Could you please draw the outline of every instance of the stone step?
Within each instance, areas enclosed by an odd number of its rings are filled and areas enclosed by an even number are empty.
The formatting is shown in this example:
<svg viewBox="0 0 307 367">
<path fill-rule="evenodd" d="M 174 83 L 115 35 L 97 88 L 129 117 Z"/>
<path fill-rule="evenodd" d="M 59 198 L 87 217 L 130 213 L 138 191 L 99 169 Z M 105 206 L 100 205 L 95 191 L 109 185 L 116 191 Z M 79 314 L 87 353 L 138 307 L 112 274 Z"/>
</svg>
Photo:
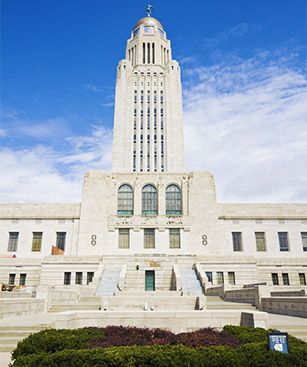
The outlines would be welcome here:
<svg viewBox="0 0 307 367">
<path fill-rule="evenodd" d="M 256 308 L 250 304 L 243 303 L 225 302 L 216 302 L 208 301 L 207 299 L 206 309 L 241 309 L 256 310 Z"/>
</svg>

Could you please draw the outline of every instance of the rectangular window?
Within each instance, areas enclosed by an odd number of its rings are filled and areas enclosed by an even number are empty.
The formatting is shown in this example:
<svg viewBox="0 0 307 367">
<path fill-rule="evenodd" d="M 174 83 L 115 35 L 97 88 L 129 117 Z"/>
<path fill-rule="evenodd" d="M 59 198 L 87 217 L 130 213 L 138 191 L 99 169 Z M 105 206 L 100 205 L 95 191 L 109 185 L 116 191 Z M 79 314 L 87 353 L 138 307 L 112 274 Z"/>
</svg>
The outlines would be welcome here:
<svg viewBox="0 0 307 367">
<path fill-rule="evenodd" d="M 32 246 L 32 250 L 33 252 L 37 252 L 41 251 L 42 239 L 43 232 L 33 232 Z"/>
<path fill-rule="evenodd" d="M 235 285 L 235 272 L 228 272 L 228 283 L 234 285 Z"/>
<path fill-rule="evenodd" d="M 232 232 L 233 246 L 233 251 L 242 251 L 242 233 L 240 232 Z"/>
<path fill-rule="evenodd" d="M 212 272 L 205 272 L 208 282 L 211 283 L 213 282 L 213 279 Z"/>
<path fill-rule="evenodd" d="M 20 286 L 24 286 L 26 283 L 26 274 L 20 274 L 20 278 L 19 283 Z"/>
<path fill-rule="evenodd" d="M 282 273 L 283 285 L 290 285 L 289 280 L 289 278 L 288 273 Z"/>
<path fill-rule="evenodd" d="M 82 281 L 83 273 L 81 272 L 76 272 L 75 283 L 77 285 L 82 285 Z"/>
<path fill-rule="evenodd" d="M 15 283 L 16 274 L 9 274 L 9 285 L 14 285 Z"/>
<path fill-rule="evenodd" d="M 289 251 L 289 247 L 288 234 L 287 232 L 278 232 L 279 243 L 280 251 Z"/>
<path fill-rule="evenodd" d="M 169 231 L 169 242 L 170 248 L 179 248 L 181 247 L 180 238 L 180 229 L 178 228 L 170 228 Z"/>
<path fill-rule="evenodd" d="M 16 252 L 17 250 L 18 240 L 19 236 L 19 232 L 9 232 L 8 250 L 8 252 Z"/>
<path fill-rule="evenodd" d="M 271 274 L 272 280 L 272 284 L 275 285 L 279 285 L 279 280 L 278 275 L 277 273 L 273 273 Z"/>
<path fill-rule="evenodd" d="M 264 232 L 255 232 L 256 243 L 256 247 L 257 251 L 266 251 L 265 234 Z"/>
<path fill-rule="evenodd" d="M 145 228 L 144 231 L 144 248 L 155 248 L 155 229 L 151 229 Z"/>
<path fill-rule="evenodd" d="M 66 236 L 66 232 L 56 232 L 56 247 L 63 250 L 64 252 L 65 248 Z"/>
<path fill-rule="evenodd" d="M 303 247 L 303 251 L 307 251 L 307 232 L 301 232 L 302 243 Z"/>
<path fill-rule="evenodd" d="M 130 246 L 130 229 L 128 228 L 120 228 L 119 231 L 118 243 L 118 247 L 122 249 L 128 249 Z"/>
<path fill-rule="evenodd" d="M 223 272 L 217 272 L 217 284 L 221 285 L 224 284 L 224 276 Z"/>
<path fill-rule="evenodd" d="M 64 275 L 64 285 L 70 285 L 71 283 L 71 272 L 65 272 Z"/>
<path fill-rule="evenodd" d="M 299 282 L 301 286 L 305 286 L 306 284 L 306 278 L 305 273 L 299 273 Z"/>
<path fill-rule="evenodd" d="M 92 283 L 94 276 L 94 272 L 87 272 L 87 285 L 91 283 Z"/>
</svg>

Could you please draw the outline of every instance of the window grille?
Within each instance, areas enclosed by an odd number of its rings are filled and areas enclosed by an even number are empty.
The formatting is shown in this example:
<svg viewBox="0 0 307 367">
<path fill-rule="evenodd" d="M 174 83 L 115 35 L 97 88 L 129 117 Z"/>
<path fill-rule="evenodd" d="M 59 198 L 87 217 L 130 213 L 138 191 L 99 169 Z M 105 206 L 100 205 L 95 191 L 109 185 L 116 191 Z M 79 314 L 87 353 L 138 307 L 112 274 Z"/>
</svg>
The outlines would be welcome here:
<svg viewBox="0 0 307 367">
<path fill-rule="evenodd" d="M 235 272 L 228 272 L 228 283 L 234 285 L 235 285 Z"/>
<path fill-rule="evenodd" d="M 224 284 L 224 276 L 223 272 L 217 272 L 217 284 L 222 285 L 220 284 Z"/>
<path fill-rule="evenodd" d="M 83 273 L 81 272 L 76 272 L 75 284 L 78 285 L 82 285 L 82 281 Z"/>
<path fill-rule="evenodd" d="M 65 272 L 64 275 L 64 285 L 70 285 L 71 283 L 71 272 Z"/>
<path fill-rule="evenodd" d="M 26 283 L 26 274 L 20 274 L 19 285 L 24 286 Z"/>
<path fill-rule="evenodd" d="M 273 273 L 271 274 L 272 280 L 272 284 L 275 285 L 279 285 L 279 280 L 278 275 L 277 273 Z"/>
<path fill-rule="evenodd" d="M 233 246 L 233 251 L 242 251 L 242 233 L 240 232 L 232 232 Z"/>
<path fill-rule="evenodd" d="M 130 247 L 130 232 L 129 228 L 120 228 L 119 231 L 118 247 L 122 249 L 126 249 Z"/>
<path fill-rule="evenodd" d="M 278 232 L 279 243 L 280 251 L 289 251 L 289 247 L 288 234 L 287 232 Z"/>
<path fill-rule="evenodd" d="M 266 251 L 265 237 L 265 233 L 263 232 L 255 232 L 256 241 L 256 245 L 257 251 Z"/>
<path fill-rule="evenodd" d="M 65 250 L 66 236 L 66 232 L 57 232 L 56 235 L 56 247 L 63 250 L 63 251 Z"/>
<path fill-rule="evenodd" d="M 144 248 L 155 248 L 155 229 L 151 229 L 145 228 L 144 231 Z"/>
<path fill-rule="evenodd" d="M 133 215 L 133 190 L 131 186 L 127 184 L 123 184 L 118 190 L 118 206 L 117 213 L 118 215 L 127 216 Z M 134 168 L 135 166 L 135 158 L 134 160 Z"/>
<path fill-rule="evenodd" d="M 8 281 L 9 285 L 14 285 L 15 283 L 16 274 L 9 274 L 9 283 Z"/>
<path fill-rule="evenodd" d="M 18 240 L 19 236 L 19 232 L 9 232 L 8 250 L 8 252 L 16 252 L 17 250 Z"/>
<path fill-rule="evenodd" d="M 283 285 L 290 285 L 289 281 L 289 277 L 288 273 L 282 273 Z"/>
<path fill-rule="evenodd" d="M 303 250 L 304 252 L 307 251 L 307 232 L 301 232 L 301 236 L 302 240 Z"/>
<path fill-rule="evenodd" d="M 92 283 L 94 276 L 94 272 L 87 272 L 87 285 L 91 283 Z"/>
<path fill-rule="evenodd" d="M 32 251 L 35 252 L 40 252 L 41 250 L 42 241 L 42 237 L 43 233 L 41 232 L 33 232 L 32 247 Z"/>
<path fill-rule="evenodd" d="M 144 216 L 153 215 L 157 215 L 158 213 L 157 196 L 157 192 L 156 188 L 152 185 L 147 185 L 143 187 L 142 194 L 142 215 Z"/>
<path fill-rule="evenodd" d="M 180 238 L 180 229 L 178 228 L 170 228 L 169 231 L 169 242 L 170 248 L 179 248 L 181 247 Z"/>
<path fill-rule="evenodd" d="M 181 215 L 182 211 L 182 207 L 181 190 L 177 185 L 171 184 L 173 185 L 169 185 L 166 189 L 166 215 Z"/>
<path fill-rule="evenodd" d="M 301 286 L 306 286 L 306 278 L 305 273 L 299 273 L 299 282 Z"/>
</svg>

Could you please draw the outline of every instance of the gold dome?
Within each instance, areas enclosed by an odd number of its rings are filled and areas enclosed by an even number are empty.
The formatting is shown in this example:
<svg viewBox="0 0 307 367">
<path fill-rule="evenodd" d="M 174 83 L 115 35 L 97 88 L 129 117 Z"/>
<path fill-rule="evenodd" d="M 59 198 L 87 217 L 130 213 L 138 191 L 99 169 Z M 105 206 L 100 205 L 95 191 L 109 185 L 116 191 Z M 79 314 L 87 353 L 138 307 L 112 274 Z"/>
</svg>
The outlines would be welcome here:
<svg viewBox="0 0 307 367">
<path fill-rule="evenodd" d="M 141 25 L 146 26 L 156 26 L 161 29 L 163 29 L 163 27 L 160 22 L 156 19 L 152 17 L 147 16 L 139 20 L 135 25 L 133 29 L 135 29 L 141 26 Z"/>
</svg>

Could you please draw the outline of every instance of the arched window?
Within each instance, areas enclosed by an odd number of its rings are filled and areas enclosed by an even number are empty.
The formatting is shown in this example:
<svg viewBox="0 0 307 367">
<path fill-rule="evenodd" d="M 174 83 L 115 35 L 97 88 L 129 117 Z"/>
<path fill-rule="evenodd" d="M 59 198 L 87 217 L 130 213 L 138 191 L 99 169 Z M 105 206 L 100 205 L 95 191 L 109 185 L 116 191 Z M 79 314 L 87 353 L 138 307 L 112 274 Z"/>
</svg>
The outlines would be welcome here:
<svg viewBox="0 0 307 367">
<path fill-rule="evenodd" d="M 169 185 L 166 189 L 166 215 L 181 215 L 182 213 L 181 189 L 176 185 L 172 184 L 173 185 Z"/>
<path fill-rule="evenodd" d="M 120 215 L 126 216 L 133 215 L 133 190 L 131 186 L 127 184 L 123 184 L 125 185 L 120 186 L 118 190 L 118 203 L 117 214 Z"/>
<path fill-rule="evenodd" d="M 158 214 L 157 195 L 157 191 L 155 187 L 155 186 L 149 184 L 145 186 L 144 186 L 142 190 L 142 214 L 143 216 L 152 215 L 156 215 Z"/>
</svg>

